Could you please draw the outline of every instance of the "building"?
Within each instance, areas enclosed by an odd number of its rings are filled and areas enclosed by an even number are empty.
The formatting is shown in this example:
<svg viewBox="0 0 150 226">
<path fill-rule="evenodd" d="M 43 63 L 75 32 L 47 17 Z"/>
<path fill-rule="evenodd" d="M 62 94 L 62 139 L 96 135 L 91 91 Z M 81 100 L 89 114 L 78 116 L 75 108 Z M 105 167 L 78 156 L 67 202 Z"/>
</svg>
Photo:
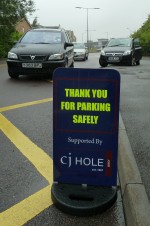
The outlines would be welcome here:
<svg viewBox="0 0 150 226">
<path fill-rule="evenodd" d="M 98 49 L 100 50 L 107 44 L 108 40 L 109 39 L 102 38 L 104 39 L 98 39 Z"/>
<path fill-rule="evenodd" d="M 20 33 L 24 33 L 31 29 L 32 27 L 28 20 L 26 18 L 22 18 L 16 25 L 16 31 L 18 31 Z"/>
<path fill-rule="evenodd" d="M 68 33 L 71 40 L 71 42 L 76 42 L 76 36 L 75 36 L 73 31 L 71 30 L 67 30 Z"/>
</svg>

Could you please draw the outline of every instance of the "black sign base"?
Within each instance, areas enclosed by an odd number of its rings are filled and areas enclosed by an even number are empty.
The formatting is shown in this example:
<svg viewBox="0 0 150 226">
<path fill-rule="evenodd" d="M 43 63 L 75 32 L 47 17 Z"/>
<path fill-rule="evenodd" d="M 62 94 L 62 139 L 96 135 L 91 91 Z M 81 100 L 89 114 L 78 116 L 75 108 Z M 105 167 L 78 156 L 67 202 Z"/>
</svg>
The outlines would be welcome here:
<svg viewBox="0 0 150 226">
<path fill-rule="evenodd" d="M 108 209 L 114 204 L 117 199 L 117 188 L 115 187 L 90 186 L 80 185 L 65 184 L 59 183 L 53 183 L 51 191 L 52 199 L 53 202 L 56 207 L 62 211 L 66 213 L 78 216 L 87 216 L 92 215 L 103 212 Z"/>
</svg>

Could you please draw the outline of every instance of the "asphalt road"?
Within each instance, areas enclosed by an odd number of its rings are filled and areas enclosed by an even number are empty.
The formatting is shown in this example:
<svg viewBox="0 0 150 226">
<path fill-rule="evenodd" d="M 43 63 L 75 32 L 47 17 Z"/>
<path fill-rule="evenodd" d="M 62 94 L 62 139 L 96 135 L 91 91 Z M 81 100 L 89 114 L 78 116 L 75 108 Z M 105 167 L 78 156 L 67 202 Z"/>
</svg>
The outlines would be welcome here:
<svg viewBox="0 0 150 226">
<path fill-rule="evenodd" d="M 118 192 L 119 197 L 115 205 L 109 210 L 102 214 L 86 218 L 79 218 L 74 216 L 70 216 L 59 211 L 52 204 L 50 196 L 50 186 L 52 182 L 52 158 L 53 154 L 52 139 L 52 127 L 53 123 L 52 112 L 52 97 L 53 83 L 49 79 L 21 77 L 17 80 L 10 79 L 7 73 L 7 68 L 5 64 L 0 64 L 0 125 L 1 161 L 0 168 L 1 172 L 0 177 L 0 221 L 1 225 L 43 225 L 90 225 L 108 225 L 121 226 L 125 225 L 120 192 Z M 149 102 L 150 90 L 150 69 L 149 58 L 144 58 L 139 66 L 128 67 L 124 66 L 110 66 L 107 68 L 115 68 L 121 73 L 121 94 L 120 109 L 125 125 L 127 129 L 129 138 L 141 175 L 144 184 L 148 195 L 150 198 L 150 183 L 147 176 L 150 164 L 149 147 L 150 149 L 149 128 L 150 117 L 149 114 L 150 106 Z M 75 62 L 75 67 L 95 68 L 99 68 L 98 59 L 99 54 L 90 54 L 88 62 Z"/>
<path fill-rule="evenodd" d="M 134 154 L 141 175 L 142 181 L 145 187 L 149 201 L 150 199 L 150 179 L 149 175 L 150 163 L 150 58 L 144 58 L 141 62 L 141 66 L 125 67 L 117 67 L 116 69 L 120 72 L 121 76 L 121 85 L 120 106 L 120 110 L 127 132 L 128 137 L 131 144 L 132 150 Z"/>
<path fill-rule="evenodd" d="M 149 200 L 150 200 L 150 177 L 148 177 L 150 166 L 150 57 L 143 57 L 142 61 L 140 66 L 115 66 L 110 65 L 106 68 L 111 68 L 116 70 L 120 72 L 121 78 L 120 103 L 120 112 L 122 116 L 127 132 L 128 137 L 131 144 L 132 149 L 141 175 L 143 184 L 144 184 Z M 91 62 L 85 67 L 99 67 L 98 63 L 93 64 L 98 61 L 97 59 L 99 54 L 98 53 L 93 56 L 96 59 Z"/>
<path fill-rule="evenodd" d="M 6 64 L 0 64 L 0 137 L 1 149 L 0 180 L 0 225 L 4 226 L 8 225 L 12 226 L 27 225 L 25 226 L 36 225 L 43 226 L 47 225 L 54 226 L 65 225 L 63 226 L 78 225 L 100 225 L 108 226 L 110 221 L 112 225 L 116 226 L 125 225 L 123 209 L 120 188 L 118 185 L 118 198 L 113 207 L 102 214 L 98 214 L 90 217 L 82 217 L 82 218 L 66 214 L 58 210 L 53 204 L 51 198 L 51 187 L 53 180 L 53 165 L 52 160 L 53 156 L 52 135 L 53 118 L 52 114 L 53 96 L 53 83 L 47 77 L 46 79 L 22 76 L 17 80 L 10 79 L 7 73 L 7 69 Z M 79 62 L 74 65 L 81 67 L 84 65 L 90 65 L 96 59 L 92 57 L 86 62 Z"/>
</svg>

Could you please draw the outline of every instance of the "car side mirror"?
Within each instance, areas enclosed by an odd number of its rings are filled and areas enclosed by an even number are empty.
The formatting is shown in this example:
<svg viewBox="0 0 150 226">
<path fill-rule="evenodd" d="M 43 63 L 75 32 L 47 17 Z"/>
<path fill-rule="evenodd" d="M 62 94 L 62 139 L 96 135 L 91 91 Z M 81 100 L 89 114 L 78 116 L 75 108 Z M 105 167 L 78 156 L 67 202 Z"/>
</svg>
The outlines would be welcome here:
<svg viewBox="0 0 150 226">
<path fill-rule="evenodd" d="M 136 40 L 135 38 L 133 42 L 134 46 L 135 47 L 139 47 L 140 46 L 140 42 L 139 39 L 136 38 Z"/>
<path fill-rule="evenodd" d="M 71 43 L 65 42 L 64 47 L 66 49 L 68 47 L 74 46 L 73 43 Z"/>
</svg>

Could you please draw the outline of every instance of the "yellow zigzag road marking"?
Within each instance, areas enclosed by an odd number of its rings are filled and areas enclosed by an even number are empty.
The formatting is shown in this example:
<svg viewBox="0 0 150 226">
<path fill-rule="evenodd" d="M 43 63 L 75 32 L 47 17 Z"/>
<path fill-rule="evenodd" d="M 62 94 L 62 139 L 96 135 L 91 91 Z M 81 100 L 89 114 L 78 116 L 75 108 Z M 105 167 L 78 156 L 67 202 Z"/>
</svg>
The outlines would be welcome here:
<svg viewBox="0 0 150 226">
<path fill-rule="evenodd" d="M 52 204 L 50 196 L 50 186 L 48 186 L 43 189 L 25 199 L 24 200 L 5 211 L 1 213 L 0 214 L 0 225 L 3 226 L 19 226 L 23 225 L 28 221 L 33 218 L 42 211 L 47 208 Z"/>
<path fill-rule="evenodd" d="M 8 120 L 1 114 L 0 115 L 0 128 L 3 132 L 12 142 L 28 160 L 32 162 L 32 163 L 43 176 L 51 183 L 51 178 L 50 176 L 52 172 L 52 170 L 50 167 L 46 167 L 52 165 L 52 161 L 48 155 L 40 148 L 31 141 L 19 130 Z"/>
<path fill-rule="evenodd" d="M 19 150 L 36 168 L 45 179 L 49 181 L 51 185 L 53 181 L 53 172 L 52 161 L 50 157 L 40 148 L 36 145 L 19 130 L 8 120 L 1 114 L 0 115 L 0 128 L 2 131 L 11 141 Z M 46 208 L 52 204 L 50 192 L 50 186 L 47 186 L 47 187 L 38 192 L 34 194 L 7 210 L 1 213 L 0 214 L 0 225 L 5 226 L 17 226 L 25 224 L 26 222 L 34 217 Z M 14 109 L 19 107 L 23 107 L 28 106 L 35 104 L 44 103 L 43 99 L 40 101 L 36 101 L 23 104 L 20 104 L 8 107 L 2 108 L 0 110 L 4 111 Z M 45 99 L 45 102 L 51 101 L 53 99 L 51 98 L 47 98 L 49 99 Z"/>
<path fill-rule="evenodd" d="M 45 99 L 39 100 L 25 103 L 21 104 L 14 105 L 0 108 L 0 112 L 2 112 L 15 109 L 23 107 L 30 106 L 34 105 L 48 102 L 53 100 L 53 98 L 47 98 Z"/>
</svg>

